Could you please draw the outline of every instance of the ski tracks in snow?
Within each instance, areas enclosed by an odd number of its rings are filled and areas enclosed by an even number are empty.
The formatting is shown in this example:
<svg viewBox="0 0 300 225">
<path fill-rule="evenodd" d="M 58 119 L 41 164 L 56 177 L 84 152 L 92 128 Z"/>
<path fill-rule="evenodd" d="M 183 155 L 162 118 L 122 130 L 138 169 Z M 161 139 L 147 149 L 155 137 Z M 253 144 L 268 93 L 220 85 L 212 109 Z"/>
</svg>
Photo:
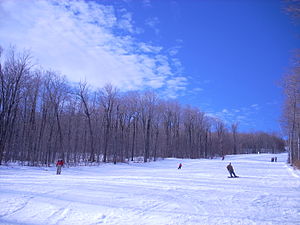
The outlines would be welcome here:
<svg viewBox="0 0 300 225">
<path fill-rule="evenodd" d="M 47 224 L 49 221 L 49 224 L 60 224 L 70 215 L 70 211 L 69 206 L 70 208 L 71 203 L 66 204 L 64 207 L 59 208 L 58 210 L 53 212 L 53 214 L 51 214 L 47 219 L 46 217 Z"/>
<path fill-rule="evenodd" d="M 36 169 L 15 170 L 1 169 L 1 176 L 0 191 L 0 224 L 18 224 L 70 225 L 74 224 L 95 225 L 117 225 L 121 224 L 140 225 L 177 225 L 222 224 L 263 225 L 291 225 L 300 224 L 300 180 L 298 174 L 285 164 L 286 154 L 280 154 L 278 163 L 269 163 L 270 155 L 250 155 L 230 156 L 223 161 L 218 159 L 212 160 L 180 160 L 183 164 L 183 168 L 177 171 L 178 159 L 168 159 L 161 161 L 144 164 L 114 165 L 107 164 L 97 167 L 68 168 L 64 170 L 62 176 L 54 176 L 55 169 L 41 172 Z M 228 179 L 225 167 L 230 159 L 240 177 L 239 179 Z"/>
<path fill-rule="evenodd" d="M 2 208 L 2 209 L 0 212 L 0 221 L 1 223 L 1 218 L 3 218 L 14 214 L 20 211 L 26 207 L 30 200 L 34 198 L 33 196 L 27 197 L 29 196 L 21 196 L 20 198 L 12 197 L 12 198 L 0 200 L 0 204 Z"/>
</svg>

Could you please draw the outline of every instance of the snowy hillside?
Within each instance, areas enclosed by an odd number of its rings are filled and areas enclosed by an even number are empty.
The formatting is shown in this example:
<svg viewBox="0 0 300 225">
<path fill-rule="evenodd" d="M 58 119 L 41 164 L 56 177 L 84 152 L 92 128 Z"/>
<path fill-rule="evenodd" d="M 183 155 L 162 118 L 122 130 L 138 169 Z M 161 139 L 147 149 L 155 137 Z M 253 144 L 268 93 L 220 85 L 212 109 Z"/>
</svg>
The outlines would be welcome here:
<svg viewBox="0 0 300 225">
<path fill-rule="evenodd" d="M 168 224 L 196 224 L 271 224 L 290 225 L 300 224 L 300 181 L 299 172 L 291 169 L 286 163 L 287 154 L 277 154 L 278 162 L 270 162 L 270 158 L 276 155 L 261 154 L 259 155 L 249 155 L 227 156 L 224 161 L 219 159 L 207 160 L 189 160 L 169 159 L 145 164 L 141 163 L 123 164 L 104 164 L 98 167 L 87 167 L 63 168 L 61 175 L 55 175 L 55 168 L 8 167 L 0 166 L 0 224 L 40 225 L 51 224 L 63 224 L 67 225 L 76 224 L 113 224 L 117 225 Z M 228 173 L 225 166 L 231 161 L 239 178 L 235 179 L 227 179 Z M 183 165 L 181 170 L 176 169 L 180 161 Z"/>
</svg>

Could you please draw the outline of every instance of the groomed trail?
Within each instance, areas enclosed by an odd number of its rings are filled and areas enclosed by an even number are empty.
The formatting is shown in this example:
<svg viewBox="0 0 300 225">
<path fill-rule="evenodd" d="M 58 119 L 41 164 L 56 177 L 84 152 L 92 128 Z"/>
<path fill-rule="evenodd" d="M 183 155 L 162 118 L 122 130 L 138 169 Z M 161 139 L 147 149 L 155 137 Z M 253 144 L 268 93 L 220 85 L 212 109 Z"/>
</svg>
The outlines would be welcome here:
<svg viewBox="0 0 300 225">
<path fill-rule="evenodd" d="M 55 175 L 55 167 L 47 168 L 41 168 L 14 166 L 0 166 L 0 224 L 23 225 L 73 224 L 94 225 L 98 224 L 131 225 L 145 225 L 149 224 L 158 225 L 176 224 L 180 225 L 227 224 L 295 225 L 300 224 L 300 180 L 299 171 L 295 171 L 286 164 L 287 154 L 267 154 L 226 156 L 223 162 L 220 158 L 211 160 L 205 159 L 192 160 L 186 159 L 167 159 L 151 163 L 109 164 L 103 164 L 99 166 L 87 167 L 63 168 L 61 175 Z M 225 166 L 231 162 L 239 179 L 228 179 L 228 173 Z M 278 162 L 270 162 L 271 157 L 278 157 Z M 182 169 L 178 171 L 177 167 L 180 162 L 183 164 Z"/>
</svg>

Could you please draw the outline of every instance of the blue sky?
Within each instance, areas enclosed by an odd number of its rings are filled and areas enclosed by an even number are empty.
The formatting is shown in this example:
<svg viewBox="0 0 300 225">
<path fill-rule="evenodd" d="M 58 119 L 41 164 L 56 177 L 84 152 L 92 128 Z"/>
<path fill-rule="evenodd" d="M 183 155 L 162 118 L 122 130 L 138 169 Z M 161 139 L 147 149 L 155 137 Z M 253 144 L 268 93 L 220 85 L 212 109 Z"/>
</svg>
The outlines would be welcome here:
<svg viewBox="0 0 300 225">
<path fill-rule="evenodd" d="M 210 115 L 219 117 L 227 123 L 239 122 L 240 130 L 247 131 L 259 130 L 280 132 L 279 122 L 283 97 L 279 86 L 280 80 L 289 67 L 293 49 L 300 48 L 298 28 L 283 11 L 283 2 L 275 0 L 174 0 L 74 1 L 52 1 L 48 0 L 34 1 L 1 0 L 0 5 L 0 44 L 5 48 L 12 44 L 19 49 L 30 49 L 36 64 L 59 71 L 71 81 L 75 82 L 85 80 L 95 87 L 100 87 L 109 82 L 117 86 L 122 90 L 141 90 L 153 87 L 162 97 L 176 99 L 182 103 L 197 107 Z"/>
</svg>

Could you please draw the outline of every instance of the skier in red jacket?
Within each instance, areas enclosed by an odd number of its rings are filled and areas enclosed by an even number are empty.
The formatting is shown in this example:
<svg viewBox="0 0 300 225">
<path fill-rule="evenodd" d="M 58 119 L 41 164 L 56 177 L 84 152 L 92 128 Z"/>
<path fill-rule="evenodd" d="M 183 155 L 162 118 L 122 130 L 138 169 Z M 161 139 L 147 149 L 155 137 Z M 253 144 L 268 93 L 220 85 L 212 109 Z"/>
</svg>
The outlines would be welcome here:
<svg viewBox="0 0 300 225">
<path fill-rule="evenodd" d="M 61 169 L 64 164 L 64 161 L 62 160 L 58 160 L 56 164 L 57 170 L 57 174 L 61 174 Z"/>
</svg>

